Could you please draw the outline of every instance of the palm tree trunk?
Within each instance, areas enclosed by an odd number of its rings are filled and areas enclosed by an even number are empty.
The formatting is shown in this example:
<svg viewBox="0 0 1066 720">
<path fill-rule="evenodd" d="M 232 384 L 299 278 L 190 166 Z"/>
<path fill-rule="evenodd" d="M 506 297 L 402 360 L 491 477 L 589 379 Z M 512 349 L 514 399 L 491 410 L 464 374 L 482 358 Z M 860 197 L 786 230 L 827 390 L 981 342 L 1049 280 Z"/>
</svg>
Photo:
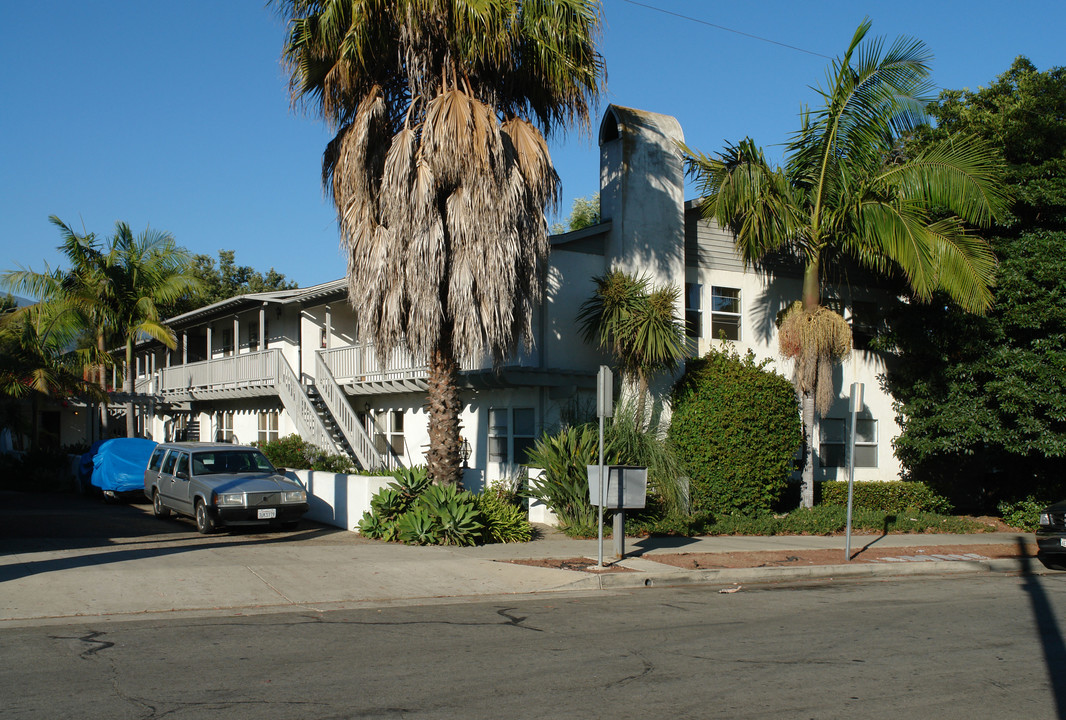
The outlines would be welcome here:
<svg viewBox="0 0 1066 720">
<path fill-rule="evenodd" d="M 135 437 L 136 421 L 134 414 L 134 404 L 132 400 L 134 387 L 133 369 L 132 366 L 133 339 L 131 335 L 127 341 L 126 354 L 126 364 L 124 376 L 124 390 L 127 395 L 126 412 L 126 434 L 127 438 Z"/>
<path fill-rule="evenodd" d="M 452 340 L 452 323 L 446 320 L 442 329 L 440 341 L 431 353 L 429 358 L 428 379 L 429 416 L 428 423 L 429 447 L 427 454 L 428 477 L 434 482 L 441 485 L 461 483 L 461 470 L 459 432 L 459 416 L 461 408 L 458 386 L 458 364 L 454 356 Z"/>
<path fill-rule="evenodd" d="M 801 491 L 801 507 L 810 508 L 814 506 L 814 472 L 813 431 L 815 412 L 815 401 L 812 393 L 801 394 L 801 409 L 805 447 Z"/>
<path fill-rule="evenodd" d="M 803 281 L 802 300 L 804 309 L 812 312 L 817 308 L 820 303 L 820 261 L 818 256 L 808 260 L 808 262 L 805 267 Z"/>
<path fill-rule="evenodd" d="M 96 340 L 98 353 L 101 363 L 99 367 L 99 385 L 101 390 L 104 394 L 104 399 L 100 404 L 100 439 L 107 439 L 109 428 L 109 420 L 107 386 L 107 366 L 102 360 L 106 353 L 106 348 L 104 334 L 102 330 L 98 331 Z"/>
</svg>

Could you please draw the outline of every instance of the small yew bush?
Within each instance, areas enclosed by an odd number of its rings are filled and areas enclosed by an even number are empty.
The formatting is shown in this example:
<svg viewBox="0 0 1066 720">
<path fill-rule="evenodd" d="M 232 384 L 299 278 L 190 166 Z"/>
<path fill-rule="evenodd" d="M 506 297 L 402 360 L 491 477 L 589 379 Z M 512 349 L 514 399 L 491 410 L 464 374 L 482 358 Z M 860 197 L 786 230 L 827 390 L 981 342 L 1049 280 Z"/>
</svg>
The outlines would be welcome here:
<svg viewBox="0 0 1066 720">
<path fill-rule="evenodd" d="M 908 509 L 944 514 L 951 512 L 952 508 L 948 500 L 934 491 L 926 483 L 908 481 L 866 482 L 858 481 L 854 483 L 853 498 L 853 507 L 859 507 L 882 511 L 888 513 L 898 513 Z M 821 484 L 821 505 L 847 506 L 847 481 L 826 481 Z"/>
<path fill-rule="evenodd" d="M 782 493 L 802 438 L 799 410 L 794 388 L 788 380 L 766 368 L 769 359 L 758 363 L 750 350 L 743 358 L 729 346 L 687 363 L 686 371 L 673 390 L 673 415 L 668 435 L 675 451 L 689 473 L 692 510 L 721 514 L 767 512 Z"/>
</svg>

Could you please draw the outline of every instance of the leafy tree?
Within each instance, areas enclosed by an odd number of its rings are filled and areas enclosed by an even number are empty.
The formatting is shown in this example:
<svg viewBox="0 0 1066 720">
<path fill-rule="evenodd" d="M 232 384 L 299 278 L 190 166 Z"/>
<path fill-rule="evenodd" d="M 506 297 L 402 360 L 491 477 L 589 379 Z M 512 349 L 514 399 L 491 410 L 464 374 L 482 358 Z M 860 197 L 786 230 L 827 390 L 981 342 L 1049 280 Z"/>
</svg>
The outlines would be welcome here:
<svg viewBox="0 0 1066 720">
<path fill-rule="evenodd" d="M 1066 491 L 1060 469 L 1066 449 L 1066 256 L 1066 67 L 1039 72 L 1028 59 L 1018 58 L 1006 72 L 978 91 L 944 91 L 929 109 L 939 122 L 914 138 L 919 147 L 959 132 L 980 136 L 995 146 L 1007 162 L 1007 178 L 1015 198 L 1009 212 L 994 229 L 992 243 L 998 257 L 993 311 L 982 317 L 965 314 L 945 302 L 900 306 L 890 317 L 890 334 L 879 341 L 897 356 L 889 365 L 885 385 L 893 394 L 902 429 L 895 448 L 909 478 L 931 482 L 947 494 L 958 507 L 991 512 L 999 500 L 1019 500 L 1032 493 L 1051 499 Z"/>
<path fill-rule="evenodd" d="M 37 272 L 27 269 L 6 272 L 3 276 L 4 285 L 39 299 L 50 306 L 48 311 L 63 326 L 63 332 L 74 337 L 70 342 L 79 349 L 87 372 L 97 380 L 99 386 L 100 412 L 102 433 L 106 438 L 109 416 L 107 405 L 107 369 L 111 362 L 108 350 L 113 340 L 113 323 L 110 316 L 111 307 L 106 298 L 104 290 L 106 284 L 105 257 L 93 233 L 79 234 L 55 216 L 50 216 L 49 221 L 60 230 L 63 240 L 58 249 L 63 253 L 70 266 L 67 270 Z"/>
<path fill-rule="evenodd" d="M 205 254 L 195 254 L 192 259 L 191 274 L 199 280 L 201 291 L 194 293 L 189 293 L 161 309 L 162 317 L 173 317 L 206 305 L 240 295 L 297 288 L 297 283 L 286 279 L 285 275 L 271 268 L 265 273 L 248 266 L 236 264 L 234 250 L 219 250 L 218 261 Z"/>
<path fill-rule="evenodd" d="M 616 270 L 593 279 L 596 288 L 593 294 L 582 306 L 578 316 L 586 342 L 594 343 L 615 355 L 626 381 L 636 387 L 636 424 L 643 428 L 645 421 L 649 379 L 657 373 L 673 371 L 683 360 L 686 352 L 683 325 L 674 312 L 679 292 L 676 287 L 651 288 L 647 277 L 638 277 Z"/>
<path fill-rule="evenodd" d="M 812 446 L 815 411 L 823 413 L 832 397 L 832 368 L 851 348 L 850 332 L 839 315 L 820 306 L 821 288 L 828 266 L 848 257 L 873 272 L 901 278 L 917 300 L 928 301 L 940 290 L 966 311 L 981 313 L 990 307 L 995 258 L 987 242 L 970 231 L 968 225 L 986 226 L 1006 205 L 999 164 L 983 142 L 971 137 L 955 136 L 927 144 L 916 154 L 900 153 L 900 139 L 927 122 L 924 94 L 929 90 L 929 53 L 922 42 L 900 37 L 886 51 L 881 39 L 862 44 L 870 26 L 868 19 L 860 25 L 843 57 L 833 62 L 827 74 L 827 87 L 818 91 L 824 105 L 802 113 L 800 128 L 788 144 L 785 168 L 771 167 L 753 141 L 747 138 L 714 157 L 688 151 L 690 168 L 697 175 L 703 200 L 702 213 L 733 233 L 738 251 L 748 263 L 757 263 L 770 253 L 790 252 L 804 262 L 802 298 L 783 321 L 807 327 L 806 332 L 781 332 L 781 353 L 796 359 L 794 380 L 801 399 L 807 446 Z M 802 504 L 813 505 L 813 453 L 806 453 Z"/>
<path fill-rule="evenodd" d="M 349 292 L 363 341 L 373 342 L 383 363 L 392 349 L 403 346 L 429 363 L 429 476 L 439 483 L 456 483 L 460 474 L 458 363 L 490 356 L 498 363 L 513 352 L 519 339 L 532 343 L 531 315 L 541 296 L 548 245 L 544 208 L 557 201 L 557 178 L 544 136 L 572 120 L 587 127 L 590 105 L 598 95 L 603 63 L 593 44 L 599 21 L 599 2 L 585 0 L 275 0 L 290 29 L 283 56 L 291 75 L 291 97 L 325 119 L 336 132 L 324 155 L 323 178 L 334 199 L 342 241 L 349 251 Z"/>
<path fill-rule="evenodd" d="M 0 394 L 17 399 L 28 398 L 31 403 L 31 443 L 35 448 L 38 443 L 38 418 L 41 399 L 47 397 L 67 397 L 77 395 L 99 397 L 99 390 L 83 379 L 81 359 L 69 349 L 74 336 L 73 327 L 68 321 L 69 309 L 53 303 L 38 303 L 12 312 L 6 312 L 0 322 Z"/>
<path fill-rule="evenodd" d="M 766 511 L 780 498 L 802 438 L 796 395 L 789 381 L 766 368 L 770 360 L 757 362 L 751 350 L 742 358 L 728 344 L 686 364 L 685 373 L 675 386 L 672 399 L 673 413 L 668 434 L 677 454 L 690 473 L 692 510 L 727 514 Z"/>
<path fill-rule="evenodd" d="M 552 234 L 560 234 L 578 230 L 598 224 L 601 220 L 600 209 L 600 195 L 598 192 L 586 197 L 574 198 L 570 213 L 565 223 L 556 223 L 552 228 Z"/>
</svg>

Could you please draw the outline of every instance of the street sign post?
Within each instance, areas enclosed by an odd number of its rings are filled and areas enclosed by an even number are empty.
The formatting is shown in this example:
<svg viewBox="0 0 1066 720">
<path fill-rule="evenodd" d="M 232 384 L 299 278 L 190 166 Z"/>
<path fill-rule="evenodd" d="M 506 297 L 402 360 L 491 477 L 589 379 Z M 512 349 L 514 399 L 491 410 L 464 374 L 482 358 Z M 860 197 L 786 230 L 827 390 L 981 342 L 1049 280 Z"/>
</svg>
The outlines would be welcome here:
<svg viewBox="0 0 1066 720">
<path fill-rule="evenodd" d="M 855 382 L 851 386 L 851 392 L 849 408 L 851 425 L 847 450 L 848 484 L 846 532 L 846 545 L 845 549 L 846 561 L 850 562 L 851 558 L 850 554 L 852 522 L 854 475 L 855 460 L 854 456 L 856 436 L 857 414 L 863 410 L 863 398 L 864 384 Z"/>
<path fill-rule="evenodd" d="M 606 417 L 613 417 L 613 374 L 608 366 L 600 365 L 597 377 L 597 413 L 599 421 L 599 443 L 598 452 L 600 500 L 598 518 L 598 568 L 603 568 L 603 522 L 604 506 L 606 502 L 606 485 L 604 471 L 604 422 Z"/>
</svg>

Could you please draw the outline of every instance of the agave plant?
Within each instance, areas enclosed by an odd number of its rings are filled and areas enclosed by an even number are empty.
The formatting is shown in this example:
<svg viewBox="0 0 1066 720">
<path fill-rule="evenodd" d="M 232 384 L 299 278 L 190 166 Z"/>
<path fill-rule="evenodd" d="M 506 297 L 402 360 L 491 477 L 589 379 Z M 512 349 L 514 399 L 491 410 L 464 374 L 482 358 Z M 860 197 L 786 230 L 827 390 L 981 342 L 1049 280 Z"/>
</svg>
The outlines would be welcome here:
<svg viewBox="0 0 1066 720">
<path fill-rule="evenodd" d="M 478 540 L 484 527 L 475 497 L 467 491 L 460 491 L 453 485 L 430 487 L 419 499 L 418 504 L 429 510 L 435 517 L 439 525 L 441 544 L 460 545 L 474 545 Z"/>
<path fill-rule="evenodd" d="M 441 539 L 439 524 L 436 517 L 425 507 L 420 505 L 414 507 L 399 517 L 396 523 L 398 534 L 398 539 L 407 544 L 420 545 L 439 544 Z"/>
<path fill-rule="evenodd" d="M 388 487 L 393 489 L 405 497 L 411 500 L 422 495 L 431 484 L 427 469 L 424 465 L 407 468 L 399 468 L 392 472 L 396 480 L 388 484 Z"/>
</svg>

